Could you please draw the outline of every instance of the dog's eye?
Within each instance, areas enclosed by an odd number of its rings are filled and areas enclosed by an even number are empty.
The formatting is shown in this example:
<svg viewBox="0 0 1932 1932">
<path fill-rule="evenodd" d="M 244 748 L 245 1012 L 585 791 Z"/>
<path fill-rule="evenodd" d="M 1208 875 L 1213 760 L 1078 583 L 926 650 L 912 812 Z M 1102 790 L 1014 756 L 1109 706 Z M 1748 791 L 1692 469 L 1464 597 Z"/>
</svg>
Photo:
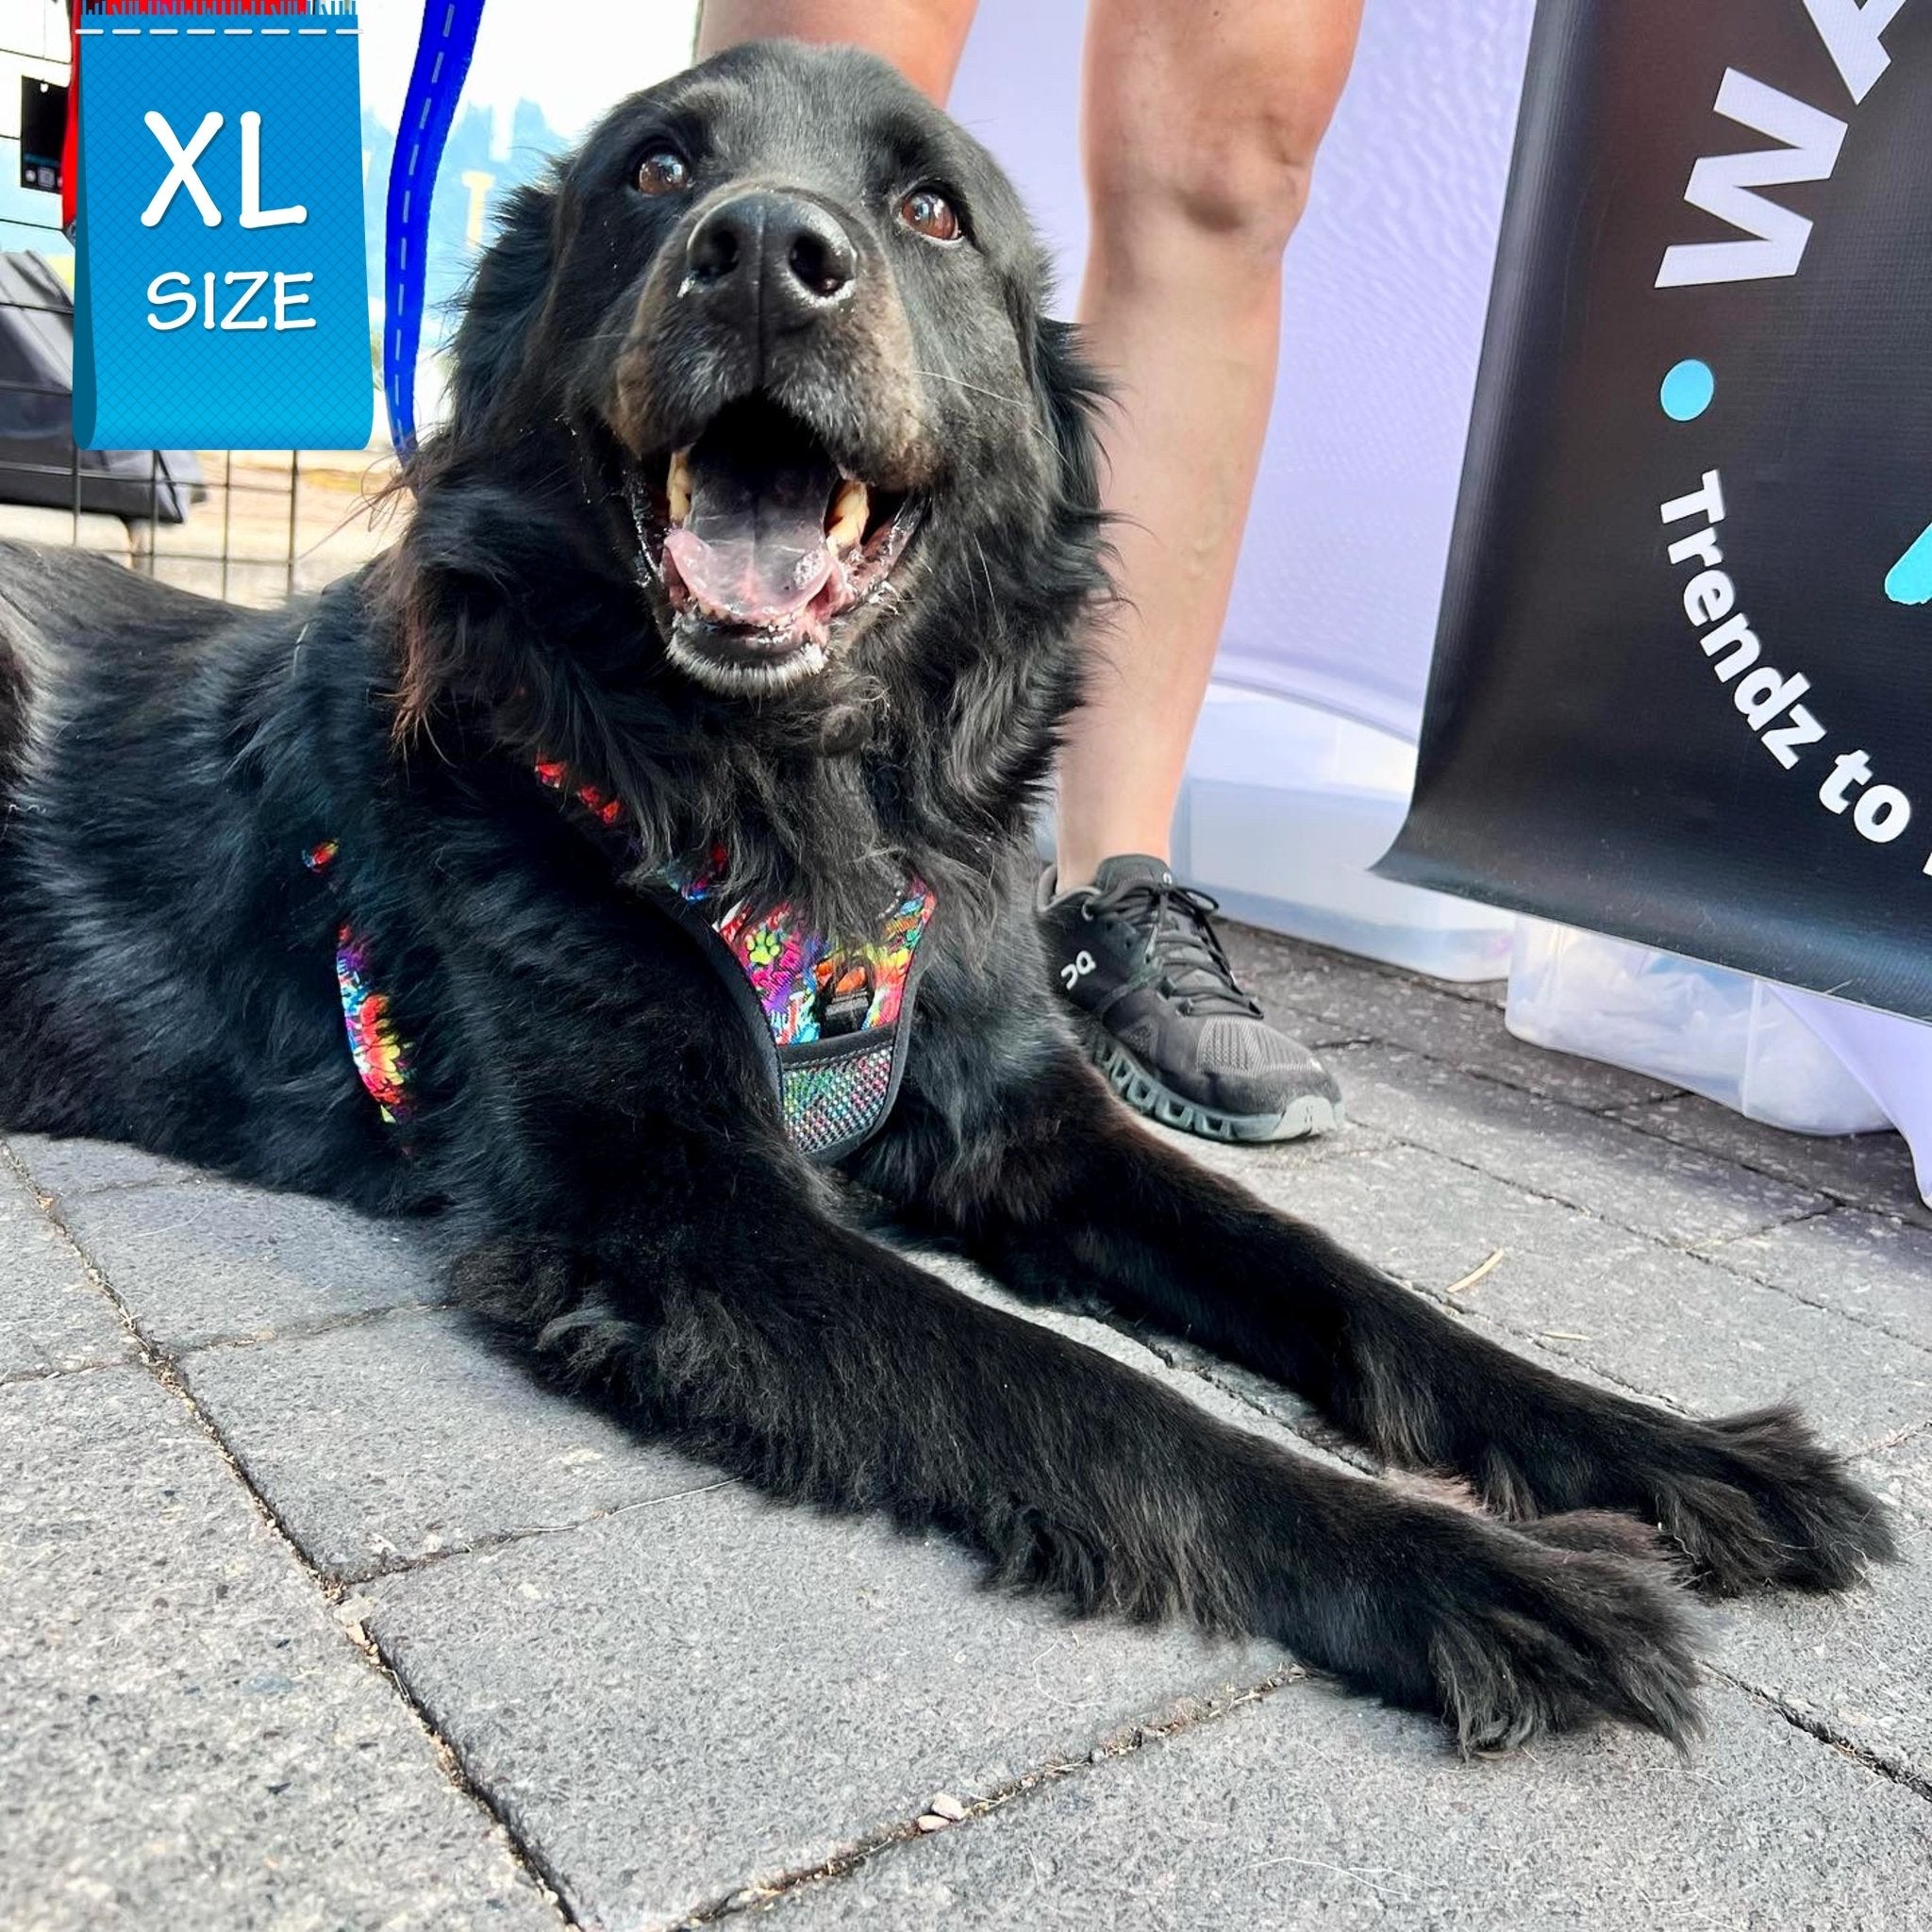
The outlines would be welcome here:
<svg viewBox="0 0 1932 1932">
<path fill-rule="evenodd" d="M 653 196 L 680 193 L 690 186 L 691 170 L 683 156 L 670 146 L 658 146 L 648 151 L 640 160 L 635 177 L 635 185 L 641 193 Z"/>
<path fill-rule="evenodd" d="M 899 220 L 913 231 L 933 242 L 951 242 L 961 239 L 963 231 L 958 213 L 948 200 L 936 189 L 926 187 L 914 190 L 903 198 L 897 211 Z"/>
</svg>

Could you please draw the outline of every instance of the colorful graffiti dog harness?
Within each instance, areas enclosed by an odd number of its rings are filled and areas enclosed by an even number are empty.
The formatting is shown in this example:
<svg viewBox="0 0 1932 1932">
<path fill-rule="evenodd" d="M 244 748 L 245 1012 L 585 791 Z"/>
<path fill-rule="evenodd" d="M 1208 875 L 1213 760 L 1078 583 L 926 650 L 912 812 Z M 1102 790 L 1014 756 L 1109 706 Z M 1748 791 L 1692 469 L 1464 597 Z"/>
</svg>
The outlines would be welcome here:
<svg viewBox="0 0 1932 1932">
<path fill-rule="evenodd" d="M 810 1158 L 831 1162 L 877 1134 L 891 1112 L 904 1070 L 922 948 L 938 897 L 920 878 L 910 878 L 875 933 L 859 940 L 833 939 L 810 928 L 786 901 L 760 910 L 741 899 L 725 902 L 715 889 L 725 865 L 722 849 L 700 868 L 665 869 L 648 882 L 654 896 L 698 942 L 767 1051 L 773 1085 L 788 1137 Z M 337 977 L 349 1049 L 358 1076 L 389 1124 L 406 1127 L 412 1115 L 412 1051 L 395 1025 L 388 997 L 372 976 L 368 938 L 346 917 L 338 924 Z M 635 856 L 620 803 L 589 786 L 573 787 L 561 765 L 541 762 L 536 769 L 540 782 L 583 809 L 599 836 Z M 326 841 L 304 853 L 305 865 L 320 876 L 338 857 L 336 841 Z"/>
<path fill-rule="evenodd" d="M 694 937 L 766 1049 L 787 1136 L 810 1158 L 829 1162 L 852 1151 L 879 1131 L 891 1112 L 904 1070 L 922 948 L 936 908 L 937 895 L 919 877 L 910 878 L 874 933 L 858 938 L 827 936 L 809 927 L 788 901 L 762 909 L 719 893 L 726 856 L 721 848 L 698 868 L 665 868 L 648 881 L 656 898 Z M 539 781 L 582 808 L 601 835 L 622 842 L 625 858 L 635 856 L 620 802 L 589 786 L 574 786 L 560 764 L 539 763 Z"/>
<path fill-rule="evenodd" d="M 852 1151 L 880 1130 L 891 1111 L 903 1074 L 924 938 L 936 910 L 937 895 L 917 876 L 909 879 L 873 934 L 858 938 L 819 933 L 786 901 L 763 909 L 719 893 L 726 855 L 719 849 L 700 867 L 664 869 L 648 881 L 655 897 L 697 941 L 765 1047 L 787 1136 L 810 1158 L 829 1162 Z M 602 837 L 622 842 L 625 858 L 635 855 L 620 802 L 589 786 L 574 786 L 560 764 L 540 763 L 536 774 L 542 784 L 580 808 Z"/>
<path fill-rule="evenodd" d="M 767 1049 L 773 1090 L 788 1137 L 810 1160 L 836 1161 L 872 1139 L 891 1113 L 912 1037 L 912 1005 L 920 977 L 920 949 L 940 900 L 924 879 L 910 878 L 875 932 L 861 939 L 833 939 L 808 926 L 786 899 L 761 911 L 741 898 L 726 903 L 716 891 L 725 861 L 721 849 L 701 868 L 668 868 L 648 881 L 656 899 L 691 934 Z M 389 997 L 371 974 L 369 940 L 346 917 L 336 926 L 336 983 L 355 1072 L 389 1124 L 407 1127 L 411 1116 L 411 1047 L 396 1027 Z M 540 782 L 586 810 L 600 834 L 634 852 L 621 805 L 590 787 L 572 787 L 561 765 L 536 765 Z M 336 841 L 328 838 L 300 856 L 312 874 L 326 874 L 336 857 Z"/>
<path fill-rule="evenodd" d="M 727 902 L 715 891 L 725 862 L 721 849 L 701 868 L 665 869 L 648 882 L 655 897 L 698 942 L 767 1050 L 774 1092 L 788 1137 L 810 1158 L 830 1162 L 856 1149 L 881 1129 L 891 1109 L 904 1071 L 922 948 L 938 897 L 922 879 L 911 877 L 874 935 L 858 940 L 830 938 L 810 928 L 786 901 L 760 911 L 742 899 Z M 358 1074 L 387 1124 L 406 1128 L 412 1116 L 412 1049 L 395 1026 L 389 998 L 372 975 L 369 940 L 345 917 L 337 926 L 336 969 L 347 1041 Z M 582 808 L 600 835 L 635 856 L 620 803 L 589 786 L 572 787 L 562 766 L 544 762 L 536 767 L 539 781 Z M 332 839 L 306 850 L 303 862 L 318 876 L 328 873 L 340 849 Z"/>
</svg>

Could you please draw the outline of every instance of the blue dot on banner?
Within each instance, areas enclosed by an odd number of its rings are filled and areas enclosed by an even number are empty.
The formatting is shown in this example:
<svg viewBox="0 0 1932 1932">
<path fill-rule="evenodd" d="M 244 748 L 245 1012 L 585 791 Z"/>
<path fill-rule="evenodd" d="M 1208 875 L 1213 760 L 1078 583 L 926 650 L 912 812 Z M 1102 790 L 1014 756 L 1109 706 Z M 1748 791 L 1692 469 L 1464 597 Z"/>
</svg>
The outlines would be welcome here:
<svg viewBox="0 0 1932 1932">
<path fill-rule="evenodd" d="M 1676 422 L 1689 422 L 1700 417 L 1707 408 L 1714 396 L 1715 377 L 1710 366 L 1697 358 L 1688 358 L 1675 364 L 1666 375 L 1660 387 L 1659 401 L 1666 415 Z"/>
</svg>

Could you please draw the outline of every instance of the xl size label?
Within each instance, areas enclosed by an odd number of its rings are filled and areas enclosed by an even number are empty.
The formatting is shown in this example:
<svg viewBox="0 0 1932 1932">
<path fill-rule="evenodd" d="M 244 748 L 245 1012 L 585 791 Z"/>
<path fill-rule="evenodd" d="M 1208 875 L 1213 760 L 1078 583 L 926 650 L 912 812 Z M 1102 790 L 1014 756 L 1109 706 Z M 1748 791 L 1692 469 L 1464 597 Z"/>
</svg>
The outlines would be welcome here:
<svg viewBox="0 0 1932 1932">
<path fill-rule="evenodd" d="M 362 219 L 357 17 L 351 6 L 265 0 L 252 12 L 228 0 L 151 13 L 125 0 L 94 0 L 82 13 L 75 403 L 75 439 L 83 447 L 361 448 L 370 435 L 374 396 Z"/>
</svg>

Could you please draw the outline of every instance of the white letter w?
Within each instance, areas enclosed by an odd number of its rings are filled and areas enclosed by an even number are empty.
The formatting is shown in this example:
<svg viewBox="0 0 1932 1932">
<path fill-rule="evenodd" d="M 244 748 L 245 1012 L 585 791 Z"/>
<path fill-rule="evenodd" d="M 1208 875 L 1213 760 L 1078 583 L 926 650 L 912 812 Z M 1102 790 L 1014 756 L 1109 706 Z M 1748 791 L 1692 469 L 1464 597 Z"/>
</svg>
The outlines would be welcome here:
<svg viewBox="0 0 1932 1932">
<path fill-rule="evenodd" d="M 1785 147 L 1697 159 L 1684 197 L 1689 204 L 1730 224 L 1755 239 L 1670 246 L 1664 256 L 1655 285 L 1661 288 L 1790 276 L 1797 272 L 1813 223 L 1756 192 L 1757 188 L 1828 179 L 1835 169 L 1847 124 L 1732 69 L 1725 72 L 1715 102 L 1716 112 L 1783 143 Z"/>
</svg>

